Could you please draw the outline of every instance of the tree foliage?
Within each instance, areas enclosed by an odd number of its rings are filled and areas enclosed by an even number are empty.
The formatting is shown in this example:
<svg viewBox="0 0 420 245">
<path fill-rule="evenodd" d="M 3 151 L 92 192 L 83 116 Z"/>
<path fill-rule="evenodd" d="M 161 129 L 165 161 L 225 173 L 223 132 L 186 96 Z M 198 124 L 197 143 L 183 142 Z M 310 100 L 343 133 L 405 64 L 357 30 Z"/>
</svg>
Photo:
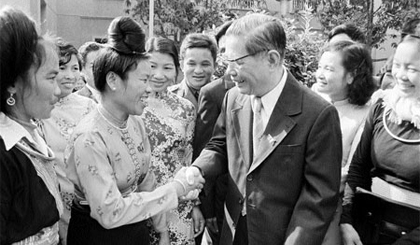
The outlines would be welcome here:
<svg viewBox="0 0 420 245">
<path fill-rule="evenodd" d="M 306 4 L 304 9 L 296 13 L 293 18 L 284 18 L 283 21 L 287 39 L 285 57 L 285 64 L 293 75 L 300 81 L 302 81 L 305 85 L 310 87 L 315 81 L 314 76 L 318 66 L 318 57 L 321 49 L 325 42 L 325 35 L 313 29 L 310 22 L 315 18 L 312 7 Z"/>
<path fill-rule="evenodd" d="M 378 47 L 386 38 L 386 34 L 388 30 L 393 29 L 399 31 L 407 20 L 413 18 L 420 18 L 420 0 L 401 0 L 397 1 L 393 0 L 382 0 L 382 3 L 378 6 L 374 5 L 375 0 L 354 0 L 350 1 L 326 0 L 306 0 L 317 6 L 317 14 L 321 23 L 325 27 L 326 33 L 334 27 L 340 24 L 349 22 L 353 23 L 367 34 L 367 44 L 372 47 Z"/>
<path fill-rule="evenodd" d="M 154 0 L 154 34 L 160 36 L 173 39 L 178 44 L 187 33 L 201 32 L 212 27 L 214 25 L 222 24 L 223 13 L 222 8 L 223 0 Z M 125 12 L 140 22 L 147 26 L 149 25 L 149 0 L 124 0 Z"/>
</svg>

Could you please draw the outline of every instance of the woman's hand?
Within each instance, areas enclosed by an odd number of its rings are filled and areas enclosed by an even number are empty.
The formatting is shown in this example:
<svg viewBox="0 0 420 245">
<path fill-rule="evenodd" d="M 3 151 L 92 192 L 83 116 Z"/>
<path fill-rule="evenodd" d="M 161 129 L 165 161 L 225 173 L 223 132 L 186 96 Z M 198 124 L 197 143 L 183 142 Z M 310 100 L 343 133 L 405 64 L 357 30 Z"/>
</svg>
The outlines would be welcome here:
<svg viewBox="0 0 420 245">
<path fill-rule="evenodd" d="M 196 189 L 202 189 L 205 182 L 204 178 L 201 175 L 198 169 L 194 167 L 182 167 L 176 174 L 174 178 L 174 182 L 177 183 L 181 186 L 182 186 L 182 190 L 179 189 L 181 188 L 177 188 L 177 192 L 178 196 L 183 196 Z"/>
<path fill-rule="evenodd" d="M 194 200 L 198 198 L 200 191 L 201 190 L 196 189 L 195 190 L 188 192 L 185 196 L 181 196 L 180 199 L 181 200 L 183 201 Z"/>
<path fill-rule="evenodd" d="M 204 217 L 199 207 L 195 206 L 192 211 L 192 215 L 194 231 L 194 237 L 196 237 L 204 231 L 205 222 Z"/>
<path fill-rule="evenodd" d="M 160 235 L 159 241 L 159 245 L 170 245 L 169 235 L 169 231 L 163 231 L 165 232 L 161 232 Z"/>
<path fill-rule="evenodd" d="M 340 228 L 342 235 L 343 244 L 346 245 L 363 245 L 357 232 L 351 224 L 345 223 L 340 225 Z"/>
</svg>

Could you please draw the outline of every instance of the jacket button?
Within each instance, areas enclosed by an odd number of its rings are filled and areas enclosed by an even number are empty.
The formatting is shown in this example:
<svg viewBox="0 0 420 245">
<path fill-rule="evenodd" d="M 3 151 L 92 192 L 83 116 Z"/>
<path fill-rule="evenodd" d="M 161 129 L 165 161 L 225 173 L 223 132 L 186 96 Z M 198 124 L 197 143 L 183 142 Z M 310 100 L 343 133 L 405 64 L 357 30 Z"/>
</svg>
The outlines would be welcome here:
<svg viewBox="0 0 420 245">
<path fill-rule="evenodd" d="M 239 198 L 239 204 L 243 204 L 244 200 L 245 199 Z"/>
<path fill-rule="evenodd" d="M 251 174 L 247 176 L 247 180 L 249 181 L 253 181 L 253 175 Z"/>
</svg>

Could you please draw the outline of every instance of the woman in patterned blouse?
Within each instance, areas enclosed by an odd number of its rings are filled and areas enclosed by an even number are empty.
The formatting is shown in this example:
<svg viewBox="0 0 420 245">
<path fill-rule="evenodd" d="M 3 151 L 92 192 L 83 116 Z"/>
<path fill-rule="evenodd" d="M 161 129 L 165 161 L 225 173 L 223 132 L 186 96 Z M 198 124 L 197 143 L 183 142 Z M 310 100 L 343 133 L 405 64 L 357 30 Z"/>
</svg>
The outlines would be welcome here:
<svg viewBox="0 0 420 245">
<path fill-rule="evenodd" d="M 177 78 L 179 67 L 179 62 L 178 53 L 173 41 L 163 38 L 156 38 L 152 37 L 146 44 L 146 50 L 150 55 L 150 61 L 152 69 L 152 74 L 150 82 L 151 92 L 147 100 L 148 105 L 142 115 L 145 124 L 146 130 L 150 140 L 152 153 L 151 160 L 152 164 L 151 168 L 156 175 L 158 186 L 161 186 L 173 180 L 176 171 L 183 167 L 191 165 L 192 157 L 192 142 L 194 131 L 196 114 L 193 104 L 188 100 L 168 91 L 168 86 L 173 85 Z M 171 245 L 194 244 L 194 228 L 196 228 L 196 234 L 201 233 L 204 227 L 204 219 L 199 208 L 195 206 L 197 200 L 187 200 L 179 204 L 178 209 L 173 209 L 167 213 L 167 220 Z M 157 244 L 158 238 L 156 231 L 152 231 L 152 244 Z"/>
<path fill-rule="evenodd" d="M 60 218 L 59 226 L 60 238 L 62 245 L 66 244 L 67 229 L 70 218 L 71 206 L 74 190 L 73 183 L 68 180 L 65 173 L 64 156 L 64 151 L 72 133 L 74 128 L 83 117 L 95 108 L 96 103 L 91 99 L 72 93 L 76 83 L 80 76 L 80 60 L 77 49 L 71 44 L 60 39 L 55 42 L 60 52 L 59 63 L 59 67 L 60 71 L 57 76 L 57 82 L 61 92 L 58 97 L 59 99 L 51 113 L 51 117 L 40 121 L 39 125 L 42 135 L 46 142 L 52 149 L 56 157 L 56 162 L 55 169 L 60 187 L 60 192 L 64 207 L 63 215 Z"/>
<path fill-rule="evenodd" d="M 178 207 L 178 198 L 197 188 L 201 188 L 205 180 L 198 176 L 187 181 L 185 175 L 186 168 L 180 170 L 171 183 L 155 188 L 155 175 L 149 170 L 150 160 L 150 145 L 142 121 L 132 115 L 142 115 L 145 105 L 145 95 L 151 71 L 149 59 L 144 50 L 145 35 L 139 24 L 129 17 L 118 17 L 112 21 L 108 30 L 108 46 L 102 50 L 94 62 L 93 71 L 96 89 L 101 92 L 101 99 L 96 110 L 84 117 L 75 128 L 68 150 L 67 165 L 67 176 L 75 184 L 75 193 L 68 233 L 68 244 L 149 244 L 149 232 L 145 221 L 153 217 L 155 227 L 166 240 L 162 240 L 160 244 L 169 244 L 165 212 Z"/>
</svg>

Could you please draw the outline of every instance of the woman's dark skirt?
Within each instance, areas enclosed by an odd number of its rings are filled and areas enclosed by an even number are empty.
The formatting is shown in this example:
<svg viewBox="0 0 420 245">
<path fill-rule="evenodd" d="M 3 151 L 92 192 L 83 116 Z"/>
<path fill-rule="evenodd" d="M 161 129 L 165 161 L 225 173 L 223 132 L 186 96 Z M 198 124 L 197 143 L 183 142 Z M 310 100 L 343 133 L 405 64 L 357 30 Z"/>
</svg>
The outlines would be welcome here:
<svg viewBox="0 0 420 245">
<path fill-rule="evenodd" d="M 149 230 L 146 225 L 147 221 L 144 221 L 119 227 L 112 229 L 105 229 L 94 219 L 90 215 L 90 211 L 89 206 L 79 205 L 74 203 L 71 212 L 71 218 L 69 224 L 67 239 L 67 245 L 96 245 L 94 244 L 102 245 L 122 244 L 127 245 L 149 245 L 150 241 Z"/>
</svg>

